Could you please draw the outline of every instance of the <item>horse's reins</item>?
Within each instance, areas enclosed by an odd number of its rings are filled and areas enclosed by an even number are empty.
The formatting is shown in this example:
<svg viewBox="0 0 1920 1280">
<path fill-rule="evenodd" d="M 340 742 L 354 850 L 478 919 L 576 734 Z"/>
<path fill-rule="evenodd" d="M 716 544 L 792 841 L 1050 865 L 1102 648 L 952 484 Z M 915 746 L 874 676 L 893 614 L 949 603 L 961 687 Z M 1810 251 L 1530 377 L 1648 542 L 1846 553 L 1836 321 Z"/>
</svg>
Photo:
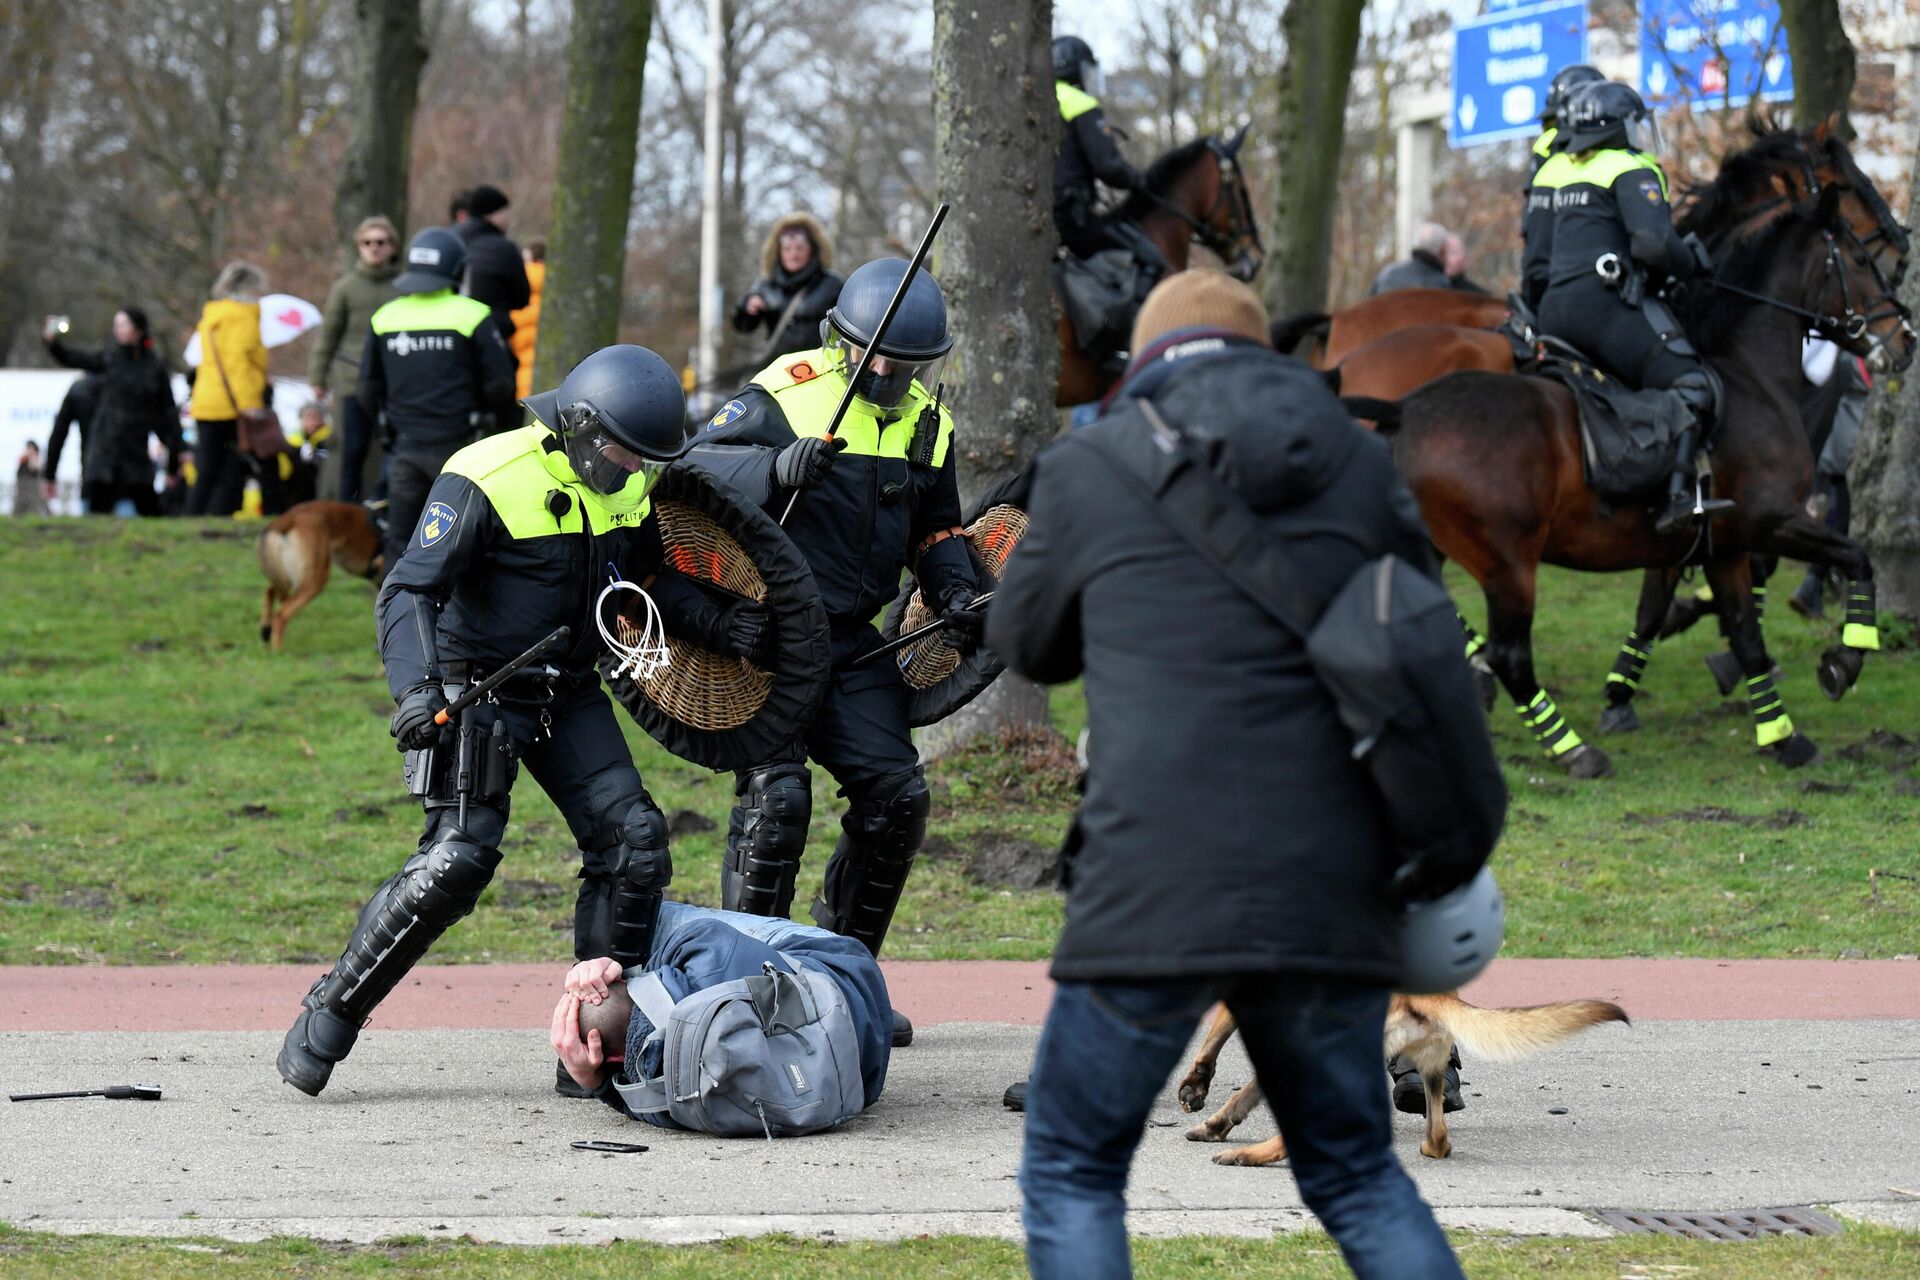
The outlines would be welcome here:
<svg viewBox="0 0 1920 1280">
<path fill-rule="evenodd" d="M 1141 192 L 1149 201 L 1188 225 L 1191 234 L 1223 261 L 1234 248 L 1236 239 L 1243 234 L 1251 236 L 1254 249 L 1264 254 L 1256 221 L 1252 218 L 1250 205 L 1236 160 L 1209 139 L 1208 149 L 1214 153 L 1221 167 L 1222 177 L 1214 202 L 1205 215 L 1197 218 L 1153 191 L 1142 186 Z M 1233 230 L 1226 234 L 1216 232 L 1210 224 L 1228 199 L 1233 199 Z"/>
</svg>

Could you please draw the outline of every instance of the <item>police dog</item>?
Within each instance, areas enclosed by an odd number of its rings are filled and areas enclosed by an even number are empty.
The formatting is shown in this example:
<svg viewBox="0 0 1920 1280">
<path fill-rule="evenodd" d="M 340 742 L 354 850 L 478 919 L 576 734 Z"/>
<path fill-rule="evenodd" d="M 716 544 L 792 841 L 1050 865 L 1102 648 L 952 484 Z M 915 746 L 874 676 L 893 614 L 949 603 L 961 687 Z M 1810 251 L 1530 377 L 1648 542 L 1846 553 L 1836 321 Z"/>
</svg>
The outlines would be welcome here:
<svg viewBox="0 0 1920 1280">
<path fill-rule="evenodd" d="M 378 583 L 385 570 L 377 512 L 361 504 L 322 500 L 299 503 L 270 523 L 257 540 L 257 558 L 268 582 L 260 620 L 260 634 L 274 652 L 282 651 L 285 628 L 291 617 L 318 595 L 329 579 L 331 563 L 337 561 L 343 569 Z"/>
<path fill-rule="evenodd" d="M 1421 1155 L 1442 1160 L 1452 1154 L 1442 1096 L 1445 1074 L 1456 1042 L 1472 1056 L 1499 1061 L 1514 1060 L 1550 1046 L 1592 1026 L 1607 1022 L 1630 1023 L 1625 1011 L 1611 1002 L 1584 999 L 1523 1008 L 1478 1008 L 1449 993 L 1429 996 L 1393 995 L 1385 1026 L 1385 1052 L 1388 1059 L 1405 1053 L 1418 1070 L 1425 1088 L 1426 1130 L 1420 1149 Z M 1179 1087 L 1178 1096 L 1184 1110 L 1196 1113 L 1204 1103 L 1220 1051 L 1237 1027 L 1233 1015 L 1223 1006 L 1216 1015 L 1206 1041 Z M 1223 1107 L 1185 1135 L 1192 1141 L 1219 1142 L 1252 1112 L 1263 1096 L 1257 1079 L 1238 1089 Z M 1278 1134 L 1267 1141 L 1217 1154 L 1215 1164 L 1263 1167 L 1286 1159 L 1284 1137 Z"/>
</svg>

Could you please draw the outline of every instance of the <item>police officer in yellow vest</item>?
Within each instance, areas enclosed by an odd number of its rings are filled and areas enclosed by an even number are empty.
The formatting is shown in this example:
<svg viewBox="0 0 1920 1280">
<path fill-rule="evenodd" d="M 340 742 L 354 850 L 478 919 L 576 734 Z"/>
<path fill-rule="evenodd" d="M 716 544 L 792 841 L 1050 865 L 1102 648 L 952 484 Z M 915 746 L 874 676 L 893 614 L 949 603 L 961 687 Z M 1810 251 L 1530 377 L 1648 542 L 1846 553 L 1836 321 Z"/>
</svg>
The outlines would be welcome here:
<svg viewBox="0 0 1920 1280">
<path fill-rule="evenodd" d="M 1114 233 L 1111 218 L 1099 213 L 1096 180 L 1129 192 L 1143 186 L 1142 174 L 1120 153 L 1098 99 L 1104 88 L 1101 70 L 1089 45 L 1077 36 L 1055 38 L 1051 50 L 1057 102 L 1066 130 L 1054 167 L 1054 220 L 1063 244 L 1074 256 L 1083 258 L 1108 247 L 1136 248 L 1129 238 Z"/>
<path fill-rule="evenodd" d="M 830 621 L 834 671 L 825 704 L 803 738 L 757 767 L 739 772 L 722 879 L 724 907 L 783 918 L 790 910 L 810 815 L 809 757 L 832 773 L 849 805 L 812 917 L 825 928 L 857 938 L 877 956 L 926 828 L 931 800 L 907 723 L 907 689 L 894 663 L 849 664 L 880 641 L 872 621 L 897 592 L 903 568 L 914 570 L 925 599 L 952 623 L 948 636 L 965 648 L 978 641 L 985 612 L 971 609 L 978 583 L 961 524 L 951 420 L 938 398 L 937 372 L 951 345 L 943 294 L 930 274 L 918 271 L 833 439 L 825 437 L 833 415 L 909 264 L 887 258 L 854 271 L 822 325 L 823 347 L 782 357 L 718 411 L 689 457 L 778 518 L 797 493 L 785 530 L 810 564 Z M 911 1028 L 896 1013 L 896 1043 L 905 1043 Z"/>
<path fill-rule="evenodd" d="M 763 662 L 772 630 L 762 605 L 718 604 L 666 566 L 648 494 L 661 472 L 685 448 L 683 392 L 668 364 L 646 348 L 616 345 L 583 359 L 558 389 L 526 400 L 535 423 L 473 443 L 448 459 L 378 596 L 378 640 L 396 710 L 390 729 L 407 758 L 408 789 L 423 800 L 427 820 L 417 850 L 363 909 L 344 952 L 306 997 L 277 1061 L 283 1079 L 317 1096 L 377 1005 L 449 926 L 470 912 L 499 864 L 513 781 L 522 762 L 561 812 L 584 856 L 574 929 L 577 958 L 608 956 L 636 971 L 648 957 L 661 896 L 671 876 L 665 819 L 643 785 L 593 664 L 602 647 L 595 611 L 602 589 L 616 578 L 642 586 L 660 607 L 669 632 Z M 572 628 L 571 642 L 441 728 L 434 718 L 463 687 L 490 674 L 562 625 Z M 556 1088 L 581 1095 L 560 1067 Z"/>
<path fill-rule="evenodd" d="M 1707 266 L 1705 250 L 1695 238 L 1682 239 L 1672 225 L 1665 177 L 1653 153 L 1658 143 L 1650 113 L 1634 89 L 1616 82 L 1599 82 L 1576 92 L 1560 124 L 1569 165 L 1552 192 L 1553 240 L 1547 287 L 1539 309 L 1539 329 L 1574 345 L 1610 373 L 1634 387 L 1670 389 L 1679 395 L 1694 417 L 1694 426 L 1679 439 L 1667 504 L 1655 519 L 1658 532 L 1668 533 L 1733 506 L 1729 500 L 1701 498 L 1693 466 L 1696 449 L 1709 440 L 1718 398 L 1715 381 L 1658 292 L 1672 282 L 1689 279 Z"/>
<path fill-rule="evenodd" d="M 466 253 L 461 237 L 442 227 L 419 232 L 408 246 L 405 269 L 393 282 L 400 295 L 374 312 L 361 360 L 358 397 L 370 420 L 379 423 L 388 452 L 387 473 L 389 520 L 385 551 L 387 566 L 395 566 L 420 514 L 430 487 L 449 456 L 481 434 L 513 418 L 514 361 L 485 304 L 455 293 L 465 269 Z"/>
<path fill-rule="evenodd" d="M 1572 95 L 1582 87 L 1605 79 L 1598 70 L 1585 64 L 1574 64 L 1557 71 L 1550 83 L 1541 117 L 1543 129 L 1531 147 L 1534 165 L 1524 196 L 1522 227 L 1523 250 L 1521 295 L 1529 308 L 1536 311 L 1545 292 L 1552 248 L 1552 192 L 1563 179 L 1567 166 L 1563 149 L 1557 147 L 1559 116 L 1564 112 Z"/>
</svg>

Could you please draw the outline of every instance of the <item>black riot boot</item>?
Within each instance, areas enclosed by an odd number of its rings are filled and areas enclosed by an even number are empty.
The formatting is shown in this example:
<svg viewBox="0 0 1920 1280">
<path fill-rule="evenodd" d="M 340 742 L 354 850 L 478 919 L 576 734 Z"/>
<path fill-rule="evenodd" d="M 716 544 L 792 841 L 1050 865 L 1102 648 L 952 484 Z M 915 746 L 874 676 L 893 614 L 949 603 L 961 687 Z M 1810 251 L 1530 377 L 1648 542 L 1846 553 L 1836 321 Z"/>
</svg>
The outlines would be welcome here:
<svg viewBox="0 0 1920 1280">
<path fill-rule="evenodd" d="M 859 940 L 877 957 L 925 832 L 931 797 L 919 768 L 907 772 L 883 777 L 854 791 L 842 823 L 843 833 L 825 871 L 824 893 L 812 904 L 814 922 L 830 931 Z M 912 1043 L 913 1029 L 904 1013 L 893 1011 L 892 1045 L 899 1047 Z"/>
<path fill-rule="evenodd" d="M 1424 1083 L 1413 1062 L 1404 1055 L 1398 1055 L 1389 1062 L 1388 1069 L 1393 1082 L 1391 1095 L 1395 1109 L 1405 1114 L 1426 1115 L 1426 1097 Z M 1460 1090 L 1459 1059 L 1457 1046 L 1451 1053 L 1443 1087 L 1443 1111 L 1450 1114 L 1466 1107 Z"/>
<path fill-rule="evenodd" d="M 346 1057 L 357 1039 L 360 1025 L 321 1003 L 321 988 L 328 980 L 322 977 L 303 999 L 301 1011 L 286 1036 L 277 1059 L 277 1069 L 284 1080 L 311 1096 L 318 1096 L 327 1085 L 334 1065 Z"/>
<path fill-rule="evenodd" d="M 1655 531 L 1663 535 L 1689 527 L 1733 508 L 1735 504 L 1729 499 L 1706 497 L 1694 461 L 1698 431 L 1690 428 L 1680 438 L 1665 508 L 1655 520 Z"/>
</svg>

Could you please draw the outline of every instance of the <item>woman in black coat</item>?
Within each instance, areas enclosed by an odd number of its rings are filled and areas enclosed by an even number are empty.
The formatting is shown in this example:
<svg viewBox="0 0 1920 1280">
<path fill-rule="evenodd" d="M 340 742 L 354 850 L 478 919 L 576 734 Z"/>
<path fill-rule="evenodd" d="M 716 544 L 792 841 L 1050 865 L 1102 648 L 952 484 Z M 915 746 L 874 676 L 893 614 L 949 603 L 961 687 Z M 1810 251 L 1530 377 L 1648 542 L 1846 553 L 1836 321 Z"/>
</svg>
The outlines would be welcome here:
<svg viewBox="0 0 1920 1280">
<path fill-rule="evenodd" d="M 763 330 L 768 334 L 766 350 L 755 360 L 772 361 L 784 355 L 810 350 L 822 343 L 820 323 L 837 301 L 844 279 L 832 270 L 833 244 L 823 225 L 809 214 L 796 212 L 777 220 L 763 245 L 762 274 L 743 295 L 731 321 L 736 330 L 745 334 Z"/>
<path fill-rule="evenodd" d="M 51 326 L 45 335 L 50 354 L 60 364 L 102 375 L 95 410 L 84 436 L 81 493 L 88 514 L 110 515 L 121 498 L 128 499 L 140 515 L 160 516 L 160 503 L 153 484 L 153 463 L 148 451 L 148 436 L 158 437 L 166 449 L 169 483 L 176 483 L 180 454 L 180 432 L 167 369 L 154 349 L 144 311 L 127 306 L 114 314 L 113 341 L 96 352 L 77 351 L 67 346 Z"/>
</svg>

